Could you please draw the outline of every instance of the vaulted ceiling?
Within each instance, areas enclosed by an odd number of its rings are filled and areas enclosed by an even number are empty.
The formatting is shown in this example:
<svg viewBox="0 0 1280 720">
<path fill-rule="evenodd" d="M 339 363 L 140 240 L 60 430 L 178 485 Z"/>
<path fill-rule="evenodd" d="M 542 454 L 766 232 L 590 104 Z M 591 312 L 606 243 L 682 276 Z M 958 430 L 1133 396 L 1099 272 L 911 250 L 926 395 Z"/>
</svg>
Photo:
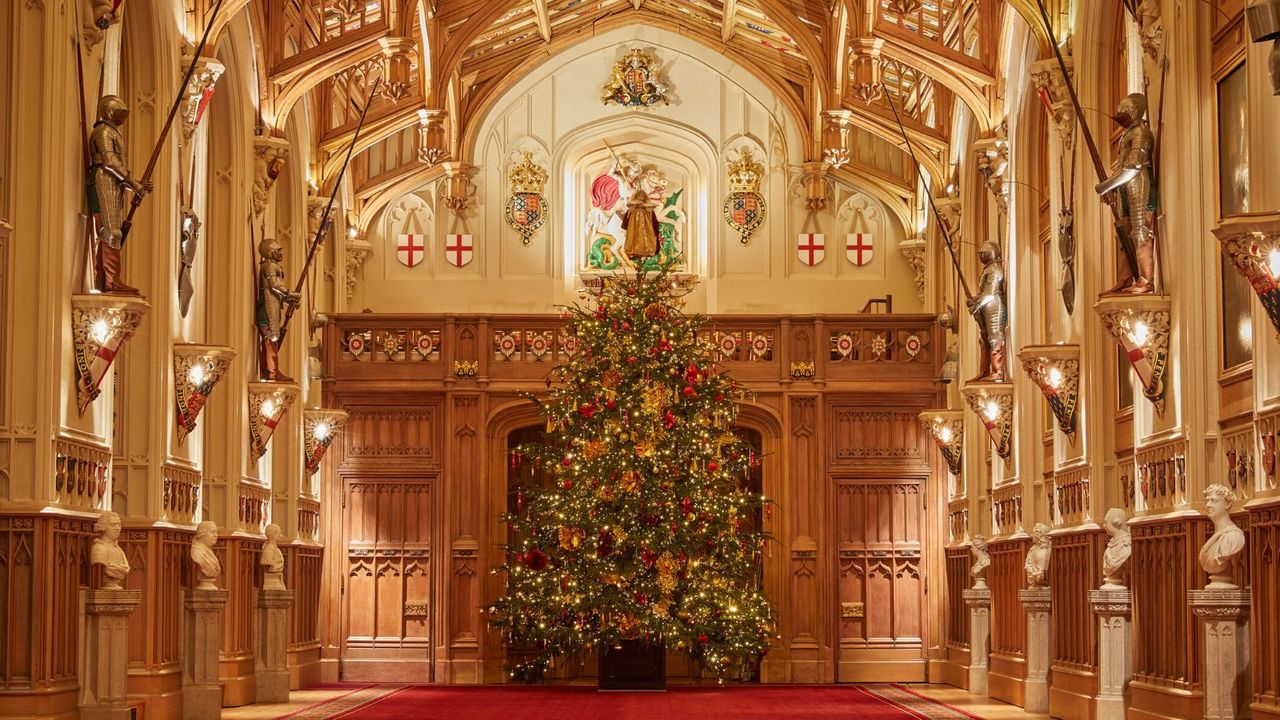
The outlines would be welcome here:
<svg viewBox="0 0 1280 720">
<path fill-rule="evenodd" d="M 279 134 L 299 101 L 309 96 L 318 150 L 316 176 L 331 183 L 367 98 L 374 93 L 352 178 L 355 199 L 412 186 L 438 175 L 442 160 L 468 161 L 465 138 L 496 98 L 534 66 L 577 41 L 617 26 L 640 23 L 670 30 L 709 46 L 755 74 L 781 98 L 803 133 L 809 159 L 820 159 L 824 117 L 837 110 L 864 137 L 901 146 L 901 137 L 891 109 L 896 108 L 931 169 L 945 165 L 953 105 L 959 101 L 969 108 L 981 133 L 996 126 L 995 71 L 1003 12 L 1030 9 L 998 0 L 225 0 L 219 24 L 247 9 L 258 45 L 263 125 Z M 896 181 L 909 190 L 915 178 L 908 165 L 900 162 Z M 216 0 L 195 0 L 205 16 Z M 883 167 L 865 170 L 886 174 Z"/>
</svg>

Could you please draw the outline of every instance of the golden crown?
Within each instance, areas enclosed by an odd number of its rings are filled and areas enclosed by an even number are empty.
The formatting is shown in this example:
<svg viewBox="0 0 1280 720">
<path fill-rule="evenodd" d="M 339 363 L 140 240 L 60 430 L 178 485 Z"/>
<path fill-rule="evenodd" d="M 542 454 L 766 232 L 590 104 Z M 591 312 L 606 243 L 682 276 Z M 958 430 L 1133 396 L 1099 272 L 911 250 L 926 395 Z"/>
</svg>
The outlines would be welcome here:
<svg viewBox="0 0 1280 720">
<path fill-rule="evenodd" d="M 540 193 L 548 177 L 548 172 L 533 162 L 531 151 L 523 151 L 523 161 L 518 165 L 512 167 L 508 174 L 512 192 L 519 193 Z"/>
<path fill-rule="evenodd" d="M 758 192 L 764 171 L 764 167 L 753 159 L 750 149 L 744 147 L 738 151 L 738 159 L 728 166 L 728 179 L 731 192 Z"/>
</svg>

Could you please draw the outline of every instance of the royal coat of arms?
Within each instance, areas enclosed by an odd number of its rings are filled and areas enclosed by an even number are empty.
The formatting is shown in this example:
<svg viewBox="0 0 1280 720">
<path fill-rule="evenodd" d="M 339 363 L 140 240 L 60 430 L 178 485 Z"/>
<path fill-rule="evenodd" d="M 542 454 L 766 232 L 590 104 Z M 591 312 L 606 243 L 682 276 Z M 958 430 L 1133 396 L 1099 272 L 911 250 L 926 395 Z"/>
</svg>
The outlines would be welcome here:
<svg viewBox="0 0 1280 720">
<path fill-rule="evenodd" d="M 739 151 L 737 160 L 729 165 L 728 176 L 730 192 L 723 205 L 723 214 L 727 223 L 737 231 L 743 244 L 748 242 L 753 231 L 763 223 L 766 217 L 766 202 L 759 189 L 765 168 L 753 159 L 751 151 L 746 147 Z"/>
<path fill-rule="evenodd" d="M 532 236 L 546 221 L 546 202 L 541 192 L 548 176 L 548 172 L 533 162 L 531 151 L 523 154 L 523 161 L 509 170 L 509 179 L 512 193 L 506 205 L 506 223 L 522 236 L 522 242 L 527 246 Z"/>
<path fill-rule="evenodd" d="M 668 87 L 658 79 L 657 74 L 660 65 L 652 56 L 640 49 L 633 49 L 615 63 L 610 80 L 603 89 L 602 101 L 605 105 L 612 103 L 628 107 L 648 107 L 658 103 L 669 104 Z"/>
</svg>

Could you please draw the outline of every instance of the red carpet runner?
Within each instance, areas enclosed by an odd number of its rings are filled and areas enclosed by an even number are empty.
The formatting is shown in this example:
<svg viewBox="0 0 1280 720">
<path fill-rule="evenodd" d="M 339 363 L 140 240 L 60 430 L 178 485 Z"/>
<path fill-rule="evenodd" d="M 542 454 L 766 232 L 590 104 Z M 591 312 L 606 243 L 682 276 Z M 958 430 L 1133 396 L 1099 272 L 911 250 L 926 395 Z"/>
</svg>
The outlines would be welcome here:
<svg viewBox="0 0 1280 720">
<path fill-rule="evenodd" d="M 293 720 L 309 719 L 344 720 L 590 720 L 648 720 L 652 718 L 677 718 L 681 720 L 722 720 L 790 718 L 809 720 L 899 720 L 904 719 L 973 720 L 976 716 L 924 698 L 903 687 L 894 685 L 820 686 L 681 687 L 662 693 L 630 692 L 601 693 L 590 687 L 457 686 L 392 686 L 375 686 L 385 693 L 369 693 L 374 687 L 285 716 Z M 366 702 L 352 703 L 365 692 Z"/>
</svg>

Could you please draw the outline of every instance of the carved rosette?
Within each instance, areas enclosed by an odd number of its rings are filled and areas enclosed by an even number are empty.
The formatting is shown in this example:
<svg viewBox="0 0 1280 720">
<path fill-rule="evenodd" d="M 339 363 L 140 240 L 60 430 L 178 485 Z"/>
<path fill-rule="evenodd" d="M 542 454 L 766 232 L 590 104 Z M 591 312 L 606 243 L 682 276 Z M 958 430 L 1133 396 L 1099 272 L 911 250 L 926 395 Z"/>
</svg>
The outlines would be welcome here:
<svg viewBox="0 0 1280 720">
<path fill-rule="evenodd" d="M 1057 61 L 1053 58 L 1033 63 L 1031 67 L 1031 80 L 1048 112 L 1053 128 L 1061 139 L 1065 151 L 1069 153 L 1073 146 L 1075 134 L 1076 120 L 1068 89 Z M 1064 60 L 1070 74 L 1074 76 L 1073 59 L 1066 53 Z"/>
<path fill-rule="evenodd" d="M 958 477 L 962 469 L 964 422 L 963 410 L 943 409 L 931 409 L 920 412 L 918 416 L 920 422 L 929 433 L 945 458 L 950 472 Z"/>
<path fill-rule="evenodd" d="M 248 382 L 248 397 L 250 421 L 250 462 L 256 462 L 265 453 L 273 433 L 281 418 L 298 397 L 299 389 L 296 384 L 271 382 Z"/>
<path fill-rule="evenodd" d="M 188 144 L 195 132 L 212 98 L 218 80 L 225 70 L 225 66 L 214 58 L 202 57 L 196 61 L 195 68 L 185 89 L 180 111 L 183 144 Z M 184 71 L 190 61 L 190 57 L 184 57 L 183 62 Z"/>
<path fill-rule="evenodd" d="M 851 151 L 852 111 L 843 109 L 823 110 L 824 121 L 822 150 L 823 156 L 823 161 L 833 168 L 838 169 L 848 163 L 851 158 Z"/>
<path fill-rule="evenodd" d="M 99 396 L 101 383 L 121 349 L 137 328 L 150 306 L 142 297 L 99 294 L 72 295 L 72 326 L 77 384 L 78 410 L 82 414 L 90 403 Z"/>
<path fill-rule="evenodd" d="M 416 63 L 416 42 L 411 38 L 384 37 L 377 40 L 381 50 L 381 67 L 383 82 L 380 87 L 381 94 L 392 102 L 399 102 L 413 93 L 411 72 Z"/>
<path fill-rule="evenodd" d="M 354 300 L 355 290 L 359 282 L 358 278 L 364 264 L 372 253 L 372 245 L 367 241 L 365 233 L 357 233 L 347 237 L 345 247 L 345 273 L 346 303 L 349 309 Z"/>
<path fill-rule="evenodd" d="M 969 407 L 983 423 L 993 442 L 996 453 L 1002 458 L 1008 459 L 1012 450 L 1013 387 L 1011 383 L 969 382 L 961 391 Z"/>
<path fill-rule="evenodd" d="M 922 236 L 909 239 L 905 239 L 899 243 L 898 249 L 911 267 L 913 272 L 913 278 L 916 288 L 918 297 L 921 302 L 925 302 L 926 268 L 926 255 L 927 243 Z"/>
<path fill-rule="evenodd" d="M 1223 252 L 1254 290 L 1275 330 L 1280 336 L 1280 212 L 1263 215 L 1247 215 L 1228 218 L 1212 230 L 1221 244 Z"/>
<path fill-rule="evenodd" d="M 1163 379 L 1168 359 L 1170 336 L 1170 301 L 1168 296 L 1146 295 L 1116 296 L 1102 296 L 1093 307 L 1108 331 L 1121 347 L 1143 385 L 1143 394 L 1155 407 L 1158 414 L 1163 414 L 1165 389 Z"/>
<path fill-rule="evenodd" d="M 1069 441 L 1074 445 L 1076 432 L 1076 413 L 1078 401 L 1080 373 L 1079 345 L 1056 344 L 1052 345 L 1028 345 L 1017 352 L 1022 366 L 1044 395 L 1057 421 L 1059 430 L 1068 437 Z"/>
<path fill-rule="evenodd" d="M 254 217 L 261 216 L 269 200 L 269 193 L 276 180 L 282 172 L 290 149 L 287 140 L 278 137 L 262 136 L 254 139 L 254 181 L 251 200 Z"/>
<path fill-rule="evenodd" d="M 304 464 L 308 476 L 314 475 L 319 469 L 321 461 L 333 439 L 346 422 L 348 416 L 345 411 L 327 408 L 309 408 L 304 410 L 303 430 L 304 434 Z"/>
<path fill-rule="evenodd" d="M 444 125 L 447 115 L 446 111 L 438 109 L 419 109 L 419 141 L 417 153 L 417 158 L 419 162 L 429 167 L 433 166 L 446 160 L 450 157 Z"/>
<path fill-rule="evenodd" d="M 880 55 L 884 42 L 884 38 L 860 37 L 851 40 L 849 45 L 850 57 L 850 73 L 851 91 L 855 97 L 867 104 L 875 103 L 881 99 L 883 92 L 881 81 L 881 62 Z"/>
<path fill-rule="evenodd" d="M 214 387 L 229 368 L 236 353 L 231 347 L 188 344 L 174 344 L 173 354 L 177 425 L 177 434 L 180 444 L 196 426 L 197 419 Z"/>
</svg>

